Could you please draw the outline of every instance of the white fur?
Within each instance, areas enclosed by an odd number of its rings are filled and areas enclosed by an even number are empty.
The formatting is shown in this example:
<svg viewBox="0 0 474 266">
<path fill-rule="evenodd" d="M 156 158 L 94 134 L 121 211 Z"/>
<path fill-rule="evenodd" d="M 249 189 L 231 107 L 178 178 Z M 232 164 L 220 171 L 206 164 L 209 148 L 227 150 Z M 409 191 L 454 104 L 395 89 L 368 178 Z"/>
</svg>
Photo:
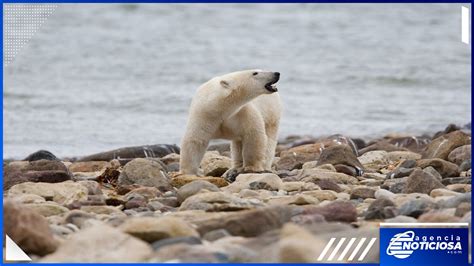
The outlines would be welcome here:
<svg viewBox="0 0 474 266">
<path fill-rule="evenodd" d="M 281 112 L 281 102 L 277 92 L 271 93 L 264 86 L 275 79 L 275 73 L 258 70 L 245 70 L 213 78 L 199 87 L 191 103 L 186 132 L 181 144 L 180 172 L 184 174 L 197 174 L 199 166 L 210 140 L 218 138 L 232 140 L 231 147 L 233 162 L 233 168 L 250 172 L 258 172 L 271 170 L 271 166 L 274 156 Z"/>
</svg>

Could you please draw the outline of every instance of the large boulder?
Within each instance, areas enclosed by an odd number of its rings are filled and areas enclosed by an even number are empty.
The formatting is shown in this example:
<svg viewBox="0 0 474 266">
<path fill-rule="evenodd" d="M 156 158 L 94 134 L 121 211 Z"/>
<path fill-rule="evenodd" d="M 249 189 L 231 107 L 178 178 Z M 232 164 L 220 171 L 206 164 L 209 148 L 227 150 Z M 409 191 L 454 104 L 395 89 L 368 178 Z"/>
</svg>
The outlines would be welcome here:
<svg viewBox="0 0 474 266">
<path fill-rule="evenodd" d="M 231 169 L 232 161 L 230 158 L 225 156 L 219 155 L 219 152 L 215 151 L 209 151 L 207 152 L 206 152 L 202 160 L 200 165 L 204 175 L 207 176 L 212 176 L 219 177 L 223 175 L 230 167 Z"/>
<path fill-rule="evenodd" d="M 460 165 L 465 161 L 471 160 L 471 145 L 464 145 L 459 147 L 458 147 L 451 151 L 448 156 L 448 161 L 449 161 L 458 165 Z"/>
<path fill-rule="evenodd" d="M 179 209 L 180 211 L 189 210 L 219 211 L 232 211 L 248 209 L 259 207 L 263 205 L 261 202 L 253 200 L 242 199 L 227 193 L 221 192 L 207 192 L 205 193 L 199 193 L 187 198 L 181 205 Z"/>
<path fill-rule="evenodd" d="M 66 181 L 72 179 L 71 175 L 66 166 L 60 160 L 51 160 L 39 159 L 41 160 L 27 161 L 22 161 L 12 162 L 7 165 L 4 170 L 4 189 L 8 189 L 14 185 L 26 182 L 41 182 L 54 183 Z"/>
<path fill-rule="evenodd" d="M 251 189 L 255 190 L 259 189 L 272 190 L 276 190 L 276 191 L 281 189 L 283 185 L 282 181 L 278 175 L 270 173 L 265 173 L 261 174 L 242 174 L 238 175 L 235 181 L 226 187 L 223 188 L 223 190 L 228 192 L 235 193 L 240 191 L 243 189 Z"/>
<path fill-rule="evenodd" d="M 83 157 L 77 161 L 109 161 L 115 159 L 123 159 L 146 158 L 159 158 L 167 155 L 173 153 L 179 154 L 180 150 L 176 145 L 158 144 L 154 145 L 136 146 L 130 147 L 126 147 L 104 152 L 99 153 Z"/>
<path fill-rule="evenodd" d="M 164 165 L 157 161 L 149 159 L 138 158 L 131 161 L 125 165 L 118 179 L 118 183 L 120 186 L 124 186 L 136 184 L 144 186 L 156 187 L 162 191 L 167 191 L 172 189 L 169 178 L 166 174 Z"/>
<path fill-rule="evenodd" d="M 471 144 L 471 137 L 467 134 L 461 131 L 457 130 L 441 136 L 435 139 L 430 143 L 428 145 L 422 154 L 422 158 L 428 159 L 433 158 L 439 158 L 447 161 L 449 153 L 458 147 L 465 145 Z"/>
<path fill-rule="evenodd" d="M 165 217 L 167 216 L 159 218 L 149 217 L 138 217 L 126 220 L 119 228 L 124 232 L 141 239 L 150 243 L 163 239 L 167 238 L 182 237 L 188 237 L 190 236 L 199 237 L 199 233 L 188 223 L 179 218 L 173 217 Z"/>
<path fill-rule="evenodd" d="M 40 262 L 63 262 L 86 263 L 94 262 L 95 263 L 130 263 L 143 262 L 150 258 L 153 251 L 151 247 L 145 242 L 129 235 L 109 226 L 101 224 L 97 224 L 71 235 L 69 239 L 62 244 L 55 252 L 43 258 Z"/>
<path fill-rule="evenodd" d="M 4 225 L 4 233 L 8 235 L 19 247 L 27 253 L 43 256 L 55 251 L 59 243 L 55 240 L 49 227 L 48 222 L 45 218 L 34 211 L 20 204 L 10 201 L 5 201 L 3 205 Z"/>
<path fill-rule="evenodd" d="M 183 186 L 178 189 L 177 194 L 177 198 L 180 203 L 182 202 L 189 197 L 202 192 L 215 192 L 220 191 L 219 188 L 215 185 L 209 182 L 202 180 L 196 180 Z"/>
<path fill-rule="evenodd" d="M 344 165 L 349 166 L 354 168 L 358 174 L 358 175 L 362 175 L 364 168 L 362 164 L 360 163 L 353 150 L 349 146 L 345 145 L 338 145 L 332 146 L 327 148 L 323 150 L 316 166 L 327 164 L 331 164 L 335 166 L 340 165 Z"/>
<path fill-rule="evenodd" d="M 460 174 L 458 166 L 456 164 L 437 158 L 433 158 L 435 159 L 422 159 L 417 161 L 417 166 L 423 168 L 432 167 L 443 177 L 456 177 Z"/>
<path fill-rule="evenodd" d="M 10 198 L 15 198 L 24 194 L 32 194 L 40 196 L 47 200 L 51 200 L 60 204 L 65 205 L 71 204 L 76 201 L 86 201 L 88 198 L 88 189 L 84 186 L 78 183 L 71 181 L 65 181 L 67 182 L 55 183 L 41 183 L 43 182 L 36 183 L 28 182 L 15 185 L 8 190 L 7 196 Z"/>
<path fill-rule="evenodd" d="M 404 187 L 402 191 L 404 193 L 420 193 L 429 194 L 434 189 L 440 188 L 444 188 L 444 186 L 437 178 L 426 172 L 420 169 L 416 169 L 408 178 Z"/>
</svg>

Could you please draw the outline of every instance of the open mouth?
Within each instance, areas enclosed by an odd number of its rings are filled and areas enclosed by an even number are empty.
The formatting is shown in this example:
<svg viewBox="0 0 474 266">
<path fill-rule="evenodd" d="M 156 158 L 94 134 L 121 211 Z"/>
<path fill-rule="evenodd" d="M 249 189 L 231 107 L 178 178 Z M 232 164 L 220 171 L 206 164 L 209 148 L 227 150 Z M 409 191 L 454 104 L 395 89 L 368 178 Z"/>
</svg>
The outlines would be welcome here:
<svg viewBox="0 0 474 266">
<path fill-rule="evenodd" d="M 278 82 L 279 78 L 280 77 L 276 77 L 274 80 L 266 84 L 265 85 L 265 89 L 272 93 L 277 92 L 278 90 L 275 84 L 276 83 Z"/>
</svg>

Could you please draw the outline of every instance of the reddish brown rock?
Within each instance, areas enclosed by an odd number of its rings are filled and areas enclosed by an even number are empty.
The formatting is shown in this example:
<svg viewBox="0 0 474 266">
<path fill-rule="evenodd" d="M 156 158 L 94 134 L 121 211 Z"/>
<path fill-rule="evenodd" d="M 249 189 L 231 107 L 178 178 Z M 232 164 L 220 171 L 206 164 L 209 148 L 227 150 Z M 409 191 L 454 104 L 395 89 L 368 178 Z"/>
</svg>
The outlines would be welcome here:
<svg viewBox="0 0 474 266">
<path fill-rule="evenodd" d="M 16 203 L 9 201 L 5 201 L 3 206 L 4 222 L 4 232 L 22 249 L 29 254 L 36 254 L 42 256 L 54 252 L 58 246 L 59 243 L 54 239 L 49 227 L 48 222 L 45 218 L 32 210 Z"/>
<path fill-rule="evenodd" d="M 439 158 L 445 160 L 447 160 L 450 152 L 456 148 L 461 146 L 471 144 L 471 137 L 465 133 L 458 130 L 441 136 L 433 140 L 425 149 L 422 154 L 422 158 L 426 159 L 433 158 Z"/>
<path fill-rule="evenodd" d="M 406 183 L 402 191 L 404 193 L 422 193 L 429 194 L 433 189 L 440 188 L 444 188 L 444 185 L 435 177 L 428 173 L 420 169 L 416 169 L 408 178 Z"/>
</svg>

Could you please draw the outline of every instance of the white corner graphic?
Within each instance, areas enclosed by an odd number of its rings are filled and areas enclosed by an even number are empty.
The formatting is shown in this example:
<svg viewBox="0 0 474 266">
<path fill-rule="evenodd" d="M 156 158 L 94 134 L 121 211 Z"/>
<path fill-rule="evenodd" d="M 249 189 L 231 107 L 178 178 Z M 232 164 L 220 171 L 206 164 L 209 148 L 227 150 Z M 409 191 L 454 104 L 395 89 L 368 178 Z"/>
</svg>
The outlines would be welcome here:
<svg viewBox="0 0 474 266">
<path fill-rule="evenodd" d="M 14 241 L 7 235 L 6 234 L 5 253 L 5 261 L 31 261 L 31 259 Z"/>
<path fill-rule="evenodd" d="M 470 38 L 470 19 L 469 8 L 464 6 L 462 6 L 461 9 L 461 15 L 462 19 L 461 24 L 462 38 L 461 38 L 463 43 L 468 44 L 469 44 Z"/>
</svg>

